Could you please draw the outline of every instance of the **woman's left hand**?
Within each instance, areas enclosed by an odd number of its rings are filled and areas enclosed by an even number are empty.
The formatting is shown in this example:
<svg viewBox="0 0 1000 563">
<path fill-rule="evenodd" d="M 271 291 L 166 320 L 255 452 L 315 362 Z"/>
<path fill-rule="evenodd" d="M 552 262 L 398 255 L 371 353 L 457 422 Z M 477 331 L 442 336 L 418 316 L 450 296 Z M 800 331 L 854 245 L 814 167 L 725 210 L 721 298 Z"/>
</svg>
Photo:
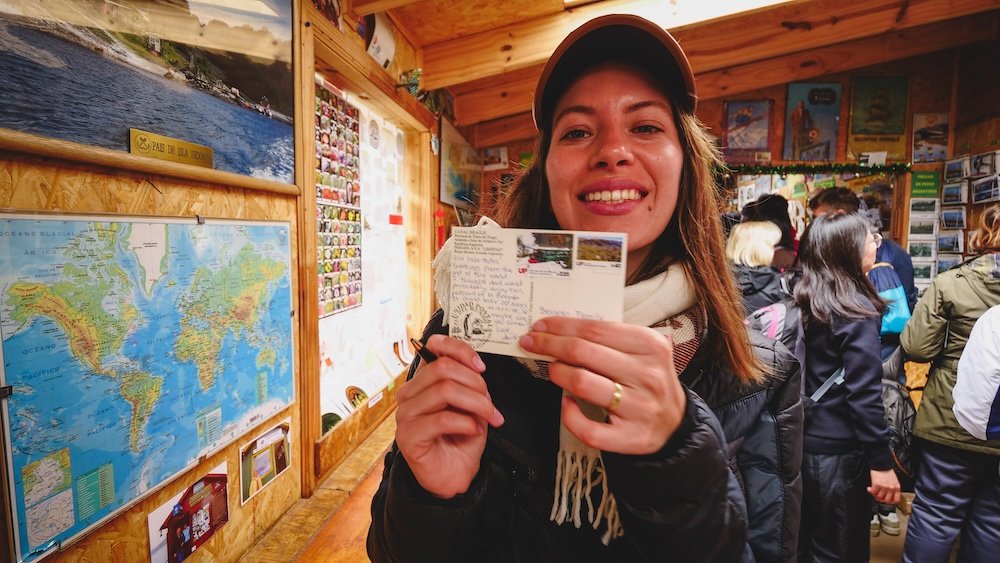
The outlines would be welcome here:
<svg viewBox="0 0 1000 563">
<path fill-rule="evenodd" d="M 673 347 L 670 339 L 650 328 L 619 323 L 560 317 L 546 317 L 533 324 L 532 330 L 521 338 L 520 344 L 524 350 L 556 358 L 549 366 L 549 379 L 569 394 L 601 407 L 608 408 L 608 421 L 593 421 L 582 412 L 574 399 L 564 396 L 562 408 L 562 422 L 580 441 L 595 449 L 625 454 L 650 454 L 661 450 L 679 425 L 686 407 L 686 395 L 678 379 L 673 362 Z M 616 384 L 622 387 L 615 405 Z"/>
</svg>

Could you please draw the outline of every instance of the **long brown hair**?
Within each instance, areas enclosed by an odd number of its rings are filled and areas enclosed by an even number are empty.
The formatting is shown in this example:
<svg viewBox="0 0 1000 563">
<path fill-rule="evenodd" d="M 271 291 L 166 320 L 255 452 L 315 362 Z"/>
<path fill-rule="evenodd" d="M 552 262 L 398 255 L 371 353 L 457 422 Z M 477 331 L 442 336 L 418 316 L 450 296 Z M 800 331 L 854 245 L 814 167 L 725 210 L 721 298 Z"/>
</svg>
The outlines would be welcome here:
<svg viewBox="0 0 1000 563">
<path fill-rule="evenodd" d="M 668 226 L 653 244 L 653 248 L 645 260 L 626 283 L 630 284 L 650 278 L 664 271 L 675 261 L 680 261 L 696 295 L 698 303 L 706 310 L 709 329 L 705 344 L 711 358 L 721 358 L 721 363 L 730 369 L 740 381 L 760 381 L 763 369 L 753 354 L 744 322 L 742 304 L 726 260 L 720 215 L 720 195 L 711 170 L 722 165 L 722 159 L 704 126 L 694 115 L 678 111 L 675 102 L 673 111 L 684 153 L 677 206 Z M 550 124 L 546 124 L 539 137 L 534 159 L 505 197 L 501 199 L 494 213 L 496 221 L 505 227 L 560 229 L 552 209 L 545 168 L 552 136 Z"/>
</svg>

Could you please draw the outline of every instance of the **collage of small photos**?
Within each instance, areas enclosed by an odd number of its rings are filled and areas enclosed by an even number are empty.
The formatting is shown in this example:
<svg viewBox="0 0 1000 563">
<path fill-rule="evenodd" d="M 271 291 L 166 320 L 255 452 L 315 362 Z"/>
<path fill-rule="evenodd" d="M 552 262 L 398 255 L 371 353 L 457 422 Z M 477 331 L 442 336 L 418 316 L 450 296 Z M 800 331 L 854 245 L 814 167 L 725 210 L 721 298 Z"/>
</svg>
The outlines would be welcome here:
<svg viewBox="0 0 1000 563">
<path fill-rule="evenodd" d="M 361 233 L 362 228 L 359 153 L 359 109 L 347 102 L 339 89 L 325 81 L 317 83 L 315 106 L 316 134 L 316 160 L 319 167 L 316 171 L 317 221 L 318 226 L 317 255 L 320 318 L 359 306 L 362 302 Z"/>
<path fill-rule="evenodd" d="M 913 260 L 915 284 L 921 294 L 937 274 L 959 265 L 971 254 L 968 238 L 971 232 L 968 225 L 967 204 L 971 203 L 978 204 L 1000 201 L 1000 191 L 998 187 L 1000 151 L 991 151 L 984 153 L 963 156 L 945 161 L 939 198 L 915 197 L 910 200 L 910 216 L 908 232 L 908 250 Z"/>
</svg>

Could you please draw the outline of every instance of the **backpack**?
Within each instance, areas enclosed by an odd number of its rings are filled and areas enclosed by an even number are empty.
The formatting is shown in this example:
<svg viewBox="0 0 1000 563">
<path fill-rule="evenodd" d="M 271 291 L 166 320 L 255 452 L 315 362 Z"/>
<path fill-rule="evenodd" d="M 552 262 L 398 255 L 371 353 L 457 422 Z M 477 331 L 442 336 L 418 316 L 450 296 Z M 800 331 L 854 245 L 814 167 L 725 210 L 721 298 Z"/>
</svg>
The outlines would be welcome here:
<svg viewBox="0 0 1000 563">
<path fill-rule="evenodd" d="M 894 468 L 903 490 L 911 490 L 915 481 L 919 457 L 916 451 L 913 432 L 916 413 L 916 409 L 910 395 L 911 389 L 899 382 L 898 375 L 903 360 L 902 347 L 897 347 L 891 355 L 883 361 L 882 399 L 889 432 L 889 442 L 895 466 Z"/>
<path fill-rule="evenodd" d="M 778 340 L 794 353 L 801 331 L 800 310 L 790 298 L 755 310 L 745 318 L 745 323 L 749 329 L 759 332 L 766 337 L 772 340 Z"/>
</svg>

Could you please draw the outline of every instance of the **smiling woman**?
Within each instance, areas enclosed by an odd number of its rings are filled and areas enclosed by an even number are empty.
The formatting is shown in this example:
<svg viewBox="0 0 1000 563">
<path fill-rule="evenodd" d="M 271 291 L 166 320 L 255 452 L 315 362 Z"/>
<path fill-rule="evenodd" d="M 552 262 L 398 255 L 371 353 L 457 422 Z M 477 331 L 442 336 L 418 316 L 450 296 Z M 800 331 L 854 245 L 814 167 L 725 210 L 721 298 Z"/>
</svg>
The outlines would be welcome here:
<svg viewBox="0 0 1000 563">
<path fill-rule="evenodd" d="M 790 560 L 795 548 L 797 458 L 791 453 L 780 470 L 768 459 L 742 480 L 756 495 L 749 510 L 727 461 L 726 441 L 709 407 L 740 402 L 722 425 L 740 420 L 731 439 L 737 440 L 759 421 L 766 421 L 767 441 L 797 450 L 797 439 L 773 435 L 797 424 L 797 381 L 791 401 L 767 406 L 786 411 L 778 424 L 775 411 L 761 417 L 762 404 L 775 396 L 752 353 L 739 299 L 724 258 L 719 208 L 710 170 L 720 158 L 694 113 L 696 97 L 693 73 L 677 42 L 657 25 L 635 16 L 613 15 L 592 19 L 562 41 L 543 70 L 535 95 L 534 119 L 541 134 L 536 159 L 498 208 L 498 222 L 507 227 L 627 233 L 628 276 L 623 324 L 553 315 L 537 321 L 518 343 L 529 352 L 554 358 L 551 363 L 478 353 L 465 342 L 449 337 L 440 312 L 428 324 L 423 341 L 439 360 L 412 364 L 409 381 L 399 390 L 395 448 L 387 455 L 382 485 L 373 500 L 368 549 L 372 561 L 737 561 L 752 549 L 759 560 Z M 748 546 L 747 512 L 768 504 L 768 530 L 755 530 Z M 620 250 L 611 234 L 606 242 L 588 243 L 593 260 Z M 684 386 L 704 389 L 706 400 Z"/>
</svg>

